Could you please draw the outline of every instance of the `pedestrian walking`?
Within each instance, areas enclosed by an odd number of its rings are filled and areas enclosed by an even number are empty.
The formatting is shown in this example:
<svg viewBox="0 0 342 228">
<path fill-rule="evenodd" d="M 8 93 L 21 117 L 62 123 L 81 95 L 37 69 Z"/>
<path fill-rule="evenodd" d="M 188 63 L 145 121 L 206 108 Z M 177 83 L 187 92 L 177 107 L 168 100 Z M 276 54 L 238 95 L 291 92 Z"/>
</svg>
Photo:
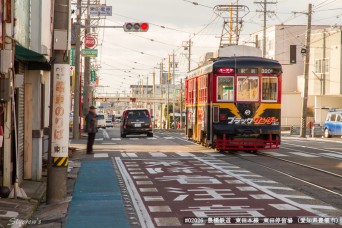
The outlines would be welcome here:
<svg viewBox="0 0 342 228">
<path fill-rule="evenodd" d="M 87 151 L 86 149 L 87 154 L 92 154 L 93 152 L 93 146 L 97 129 L 97 119 L 96 108 L 93 106 L 91 106 L 87 115 L 86 116 L 86 132 L 88 133 L 87 144 Z"/>
</svg>

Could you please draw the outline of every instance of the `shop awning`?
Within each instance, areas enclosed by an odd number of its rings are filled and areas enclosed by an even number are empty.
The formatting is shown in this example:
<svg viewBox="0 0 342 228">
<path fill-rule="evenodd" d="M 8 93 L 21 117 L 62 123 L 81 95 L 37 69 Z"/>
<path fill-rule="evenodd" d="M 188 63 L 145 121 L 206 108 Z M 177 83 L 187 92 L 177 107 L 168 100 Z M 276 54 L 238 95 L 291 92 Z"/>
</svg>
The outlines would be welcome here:
<svg viewBox="0 0 342 228">
<path fill-rule="evenodd" d="M 16 44 L 15 49 L 15 59 L 21 61 L 28 62 L 28 69 L 31 70 L 42 70 L 49 71 L 51 70 L 51 66 L 50 64 L 45 57 L 45 56 L 41 54 L 26 48 L 20 45 Z"/>
</svg>

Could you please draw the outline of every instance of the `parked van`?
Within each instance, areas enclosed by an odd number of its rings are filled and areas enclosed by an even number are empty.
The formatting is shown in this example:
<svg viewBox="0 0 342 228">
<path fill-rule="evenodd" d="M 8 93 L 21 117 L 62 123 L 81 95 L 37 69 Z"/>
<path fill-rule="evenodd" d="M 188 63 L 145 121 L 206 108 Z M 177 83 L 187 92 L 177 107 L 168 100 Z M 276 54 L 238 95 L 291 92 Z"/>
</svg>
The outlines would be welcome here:
<svg viewBox="0 0 342 228">
<path fill-rule="evenodd" d="M 336 110 L 336 109 L 332 110 L 331 110 L 328 112 L 326 120 L 323 126 L 324 136 L 325 138 L 329 138 L 332 136 L 342 136 L 342 110 L 340 109 Z"/>
<path fill-rule="evenodd" d="M 105 130 L 106 126 L 107 114 L 103 113 L 99 113 L 98 115 L 97 113 L 97 128 L 104 128 Z"/>
</svg>

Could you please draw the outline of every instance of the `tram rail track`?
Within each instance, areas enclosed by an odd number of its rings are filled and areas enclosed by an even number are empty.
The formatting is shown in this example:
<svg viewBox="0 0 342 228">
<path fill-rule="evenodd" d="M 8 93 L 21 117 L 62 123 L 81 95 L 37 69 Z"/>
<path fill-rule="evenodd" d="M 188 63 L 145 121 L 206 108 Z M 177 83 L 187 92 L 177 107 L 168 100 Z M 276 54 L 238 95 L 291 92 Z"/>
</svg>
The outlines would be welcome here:
<svg viewBox="0 0 342 228">
<path fill-rule="evenodd" d="M 242 159 L 253 163 L 268 169 L 286 176 L 296 180 L 307 184 L 328 192 L 340 197 L 342 197 L 342 191 L 338 192 L 336 190 L 330 189 L 318 183 L 308 180 L 305 179 L 297 175 L 292 174 L 288 172 L 274 168 L 261 162 L 241 156 L 238 154 L 235 155 Z M 274 156 L 268 154 L 264 152 L 257 152 L 258 155 L 261 155 L 275 159 L 295 165 L 304 168 L 316 171 L 317 172 L 328 175 L 331 177 L 335 178 L 342 179 L 342 175 L 341 175 L 334 173 L 321 169 L 307 165 L 292 161 Z M 338 181 L 334 183 L 339 183 Z"/>
</svg>

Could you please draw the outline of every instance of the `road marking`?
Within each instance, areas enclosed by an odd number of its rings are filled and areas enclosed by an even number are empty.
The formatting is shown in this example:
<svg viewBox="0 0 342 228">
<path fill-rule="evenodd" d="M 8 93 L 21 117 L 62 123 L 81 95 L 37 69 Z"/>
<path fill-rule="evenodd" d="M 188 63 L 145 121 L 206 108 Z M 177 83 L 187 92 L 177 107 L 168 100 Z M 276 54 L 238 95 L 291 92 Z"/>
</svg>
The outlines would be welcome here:
<svg viewBox="0 0 342 228">
<path fill-rule="evenodd" d="M 116 145 L 118 143 L 105 142 L 103 142 L 102 145 Z"/>
<path fill-rule="evenodd" d="M 94 156 L 94 158 L 100 158 L 109 157 L 108 154 L 109 153 L 95 153 Z"/>
<path fill-rule="evenodd" d="M 148 140 L 156 140 L 158 138 L 154 137 L 147 137 Z"/>
<path fill-rule="evenodd" d="M 283 157 L 287 157 L 288 155 L 283 154 L 276 152 L 265 152 L 265 154 L 269 154 L 275 156 Z"/>
<path fill-rule="evenodd" d="M 110 140 L 116 141 L 120 141 L 122 139 L 120 138 L 113 138 Z"/>
<path fill-rule="evenodd" d="M 321 154 L 329 156 L 338 158 L 342 158 L 342 155 L 333 153 L 319 153 Z"/>
<path fill-rule="evenodd" d="M 103 141 L 105 139 L 103 138 L 96 138 L 95 141 Z"/>
<path fill-rule="evenodd" d="M 127 156 L 133 158 L 134 157 L 138 157 L 137 154 L 133 153 L 126 153 Z"/>
<path fill-rule="evenodd" d="M 129 138 L 129 140 L 139 140 L 139 138 Z"/>
<path fill-rule="evenodd" d="M 165 139 L 176 139 L 173 137 L 162 137 Z"/>
<path fill-rule="evenodd" d="M 174 226 L 182 226 L 177 217 L 156 217 L 158 218 L 154 218 L 154 220 L 157 225 L 157 226 L 162 227 L 168 226 L 166 227 Z"/>
<path fill-rule="evenodd" d="M 176 154 L 180 155 L 178 156 L 187 157 L 194 157 L 195 155 L 191 153 L 187 152 L 176 152 Z"/>
<path fill-rule="evenodd" d="M 105 139 L 109 139 L 110 137 L 106 130 L 104 128 L 102 132 Z"/>
<path fill-rule="evenodd" d="M 274 199 L 274 198 L 266 194 L 251 194 L 249 195 L 255 199 Z"/>
<path fill-rule="evenodd" d="M 309 154 L 300 152 L 290 152 L 288 153 L 294 154 L 299 156 L 308 157 L 320 157 L 318 156 Z"/>
<path fill-rule="evenodd" d="M 209 156 L 217 157 L 226 156 L 224 154 L 220 154 L 217 152 L 211 152 L 213 153 L 209 152 L 210 153 L 204 153 Z"/>
<path fill-rule="evenodd" d="M 144 196 L 144 200 L 147 201 L 165 201 L 163 197 L 161 196 Z"/>
<path fill-rule="evenodd" d="M 299 210 L 298 208 L 293 206 L 289 204 L 268 204 L 271 206 L 279 210 Z"/>
<path fill-rule="evenodd" d="M 167 155 L 163 153 L 159 152 L 149 152 L 149 154 L 153 157 L 167 157 Z"/>
<path fill-rule="evenodd" d="M 171 208 L 168 206 L 148 206 L 148 207 L 150 211 L 151 212 L 171 212 Z"/>
</svg>

